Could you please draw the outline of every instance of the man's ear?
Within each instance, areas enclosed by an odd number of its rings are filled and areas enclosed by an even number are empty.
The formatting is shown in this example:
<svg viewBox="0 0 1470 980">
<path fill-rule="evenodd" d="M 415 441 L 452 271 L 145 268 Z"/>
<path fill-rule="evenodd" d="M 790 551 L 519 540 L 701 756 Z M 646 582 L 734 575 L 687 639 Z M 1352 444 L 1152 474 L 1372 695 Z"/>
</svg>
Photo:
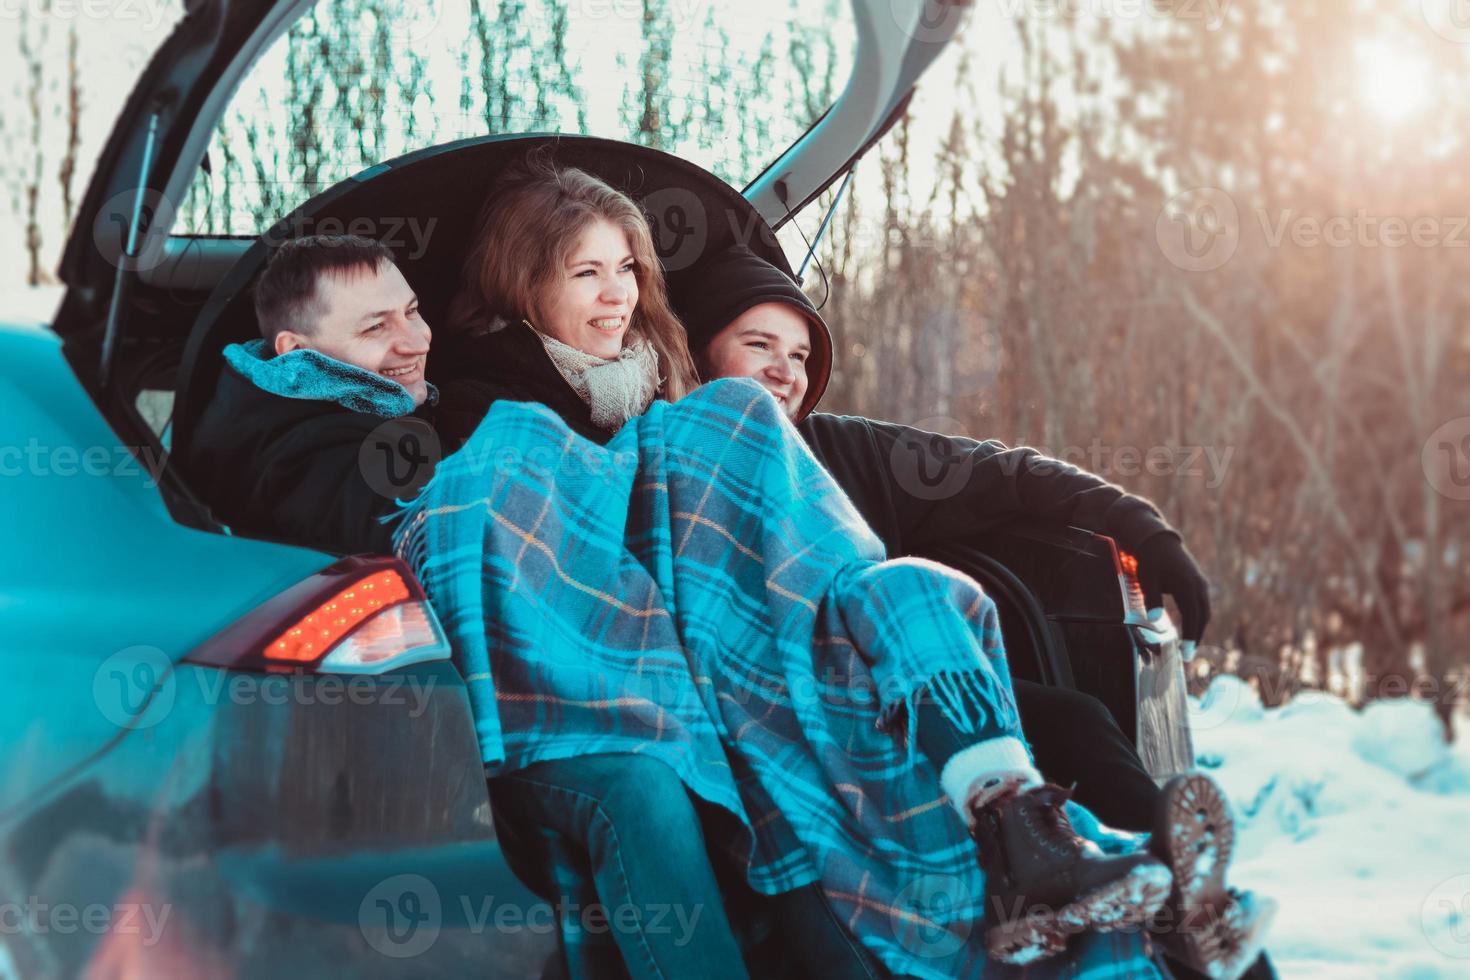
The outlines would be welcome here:
<svg viewBox="0 0 1470 980">
<path fill-rule="evenodd" d="M 308 349 L 310 345 L 306 341 L 304 337 L 291 331 L 281 331 L 276 334 L 274 345 L 275 355 L 281 355 L 299 349 Z"/>
</svg>

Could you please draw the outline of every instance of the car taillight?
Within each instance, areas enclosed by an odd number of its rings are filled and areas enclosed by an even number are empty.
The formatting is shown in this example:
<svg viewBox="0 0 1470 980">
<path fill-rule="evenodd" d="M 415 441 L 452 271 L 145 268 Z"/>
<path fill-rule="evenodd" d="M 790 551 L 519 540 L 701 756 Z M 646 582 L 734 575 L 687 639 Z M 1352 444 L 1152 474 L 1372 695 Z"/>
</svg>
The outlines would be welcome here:
<svg viewBox="0 0 1470 980">
<path fill-rule="evenodd" d="M 1117 569 L 1128 619 L 1146 622 L 1148 618 L 1144 595 L 1138 576 L 1138 562 L 1136 557 L 1125 551 L 1115 548 Z"/>
<path fill-rule="evenodd" d="M 400 574 L 392 569 L 357 580 L 310 611 L 306 616 L 294 623 L 265 648 L 265 657 L 270 660 L 297 662 L 314 662 L 369 619 L 392 606 L 409 598 L 409 593 Z"/>
<path fill-rule="evenodd" d="M 272 598 L 189 654 L 187 662 L 236 669 L 275 671 L 313 669 L 319 672 L 365 674 L 379 673 L 416 663 L 449 658 L 448 642 L 417 580 L 399 559 L 383 556 L 345 558 Z"/>
</svg>

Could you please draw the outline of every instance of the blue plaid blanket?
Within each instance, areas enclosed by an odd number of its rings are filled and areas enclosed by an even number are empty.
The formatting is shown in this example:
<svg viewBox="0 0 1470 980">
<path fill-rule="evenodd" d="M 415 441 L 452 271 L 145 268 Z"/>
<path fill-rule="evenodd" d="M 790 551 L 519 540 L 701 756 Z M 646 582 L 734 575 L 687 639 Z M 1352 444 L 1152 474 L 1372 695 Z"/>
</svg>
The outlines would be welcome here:
<svg viewBox="0 0 1470 980">
<path fill-rule="evenodd" d="M 404 511 L 396 540 L 444 622 L 468 687 L 488 774 L 509 772 L 538 761 L 607 752 L 647 752 L 672 766 L 693 793 L 732 815 L 732 840 L 754 889 L 770 895 L 816 881 L 856 936 L 896 974 L 938 978 L 1006 974 L 986 957 L 980 928 L 984 882 L 962 821 L 943 796 L 935 769 L 915 748 L 913 698 L 927 687 L 950 720 L 979 736 L 1020 731 L 994 605 L 972 579 L 931 562 L 886 559 L 882 547 L 764 390 L 747 378 L 709 383 L 678 403 L 657 402 L 602 447 L 579 437 L 544 405 L 498 402 L 463 449 L 445 460 L 424 492 Z M 1141 937 L 1080 936 L 1075 952 L 1031 967 L 1030 975 L 1158 976 Z M 1083 828 L 1096 825 L 1074 807 Z"/>
</svg>

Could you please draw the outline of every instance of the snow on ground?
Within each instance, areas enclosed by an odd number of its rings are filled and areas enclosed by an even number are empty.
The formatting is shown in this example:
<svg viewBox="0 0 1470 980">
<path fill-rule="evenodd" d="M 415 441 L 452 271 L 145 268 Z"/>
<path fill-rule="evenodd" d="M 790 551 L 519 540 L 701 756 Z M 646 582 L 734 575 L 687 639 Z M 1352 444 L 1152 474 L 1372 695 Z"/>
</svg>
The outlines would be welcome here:
<svg viewBox="0 0 1470 980">
<path fill-rule="evenodd" d="M 1267 946 L 1283 978 L 1470 978 L 1470 719 L 1460 721 L 1457 745 L 1445 745 L 1430 707 L 1407 700 L 1374 703 L 1361 713 L 1333 695 L 1307 691 L 1282 708 L 1263 710 L 1253 690 L 1235 677 L 1220 677 L 1191 709 L 1197 763 L 1218 778 L 1234 804 L 1239 831 L 1231 882 L 1276 898 L 1281 906 Z"/>
</svg>

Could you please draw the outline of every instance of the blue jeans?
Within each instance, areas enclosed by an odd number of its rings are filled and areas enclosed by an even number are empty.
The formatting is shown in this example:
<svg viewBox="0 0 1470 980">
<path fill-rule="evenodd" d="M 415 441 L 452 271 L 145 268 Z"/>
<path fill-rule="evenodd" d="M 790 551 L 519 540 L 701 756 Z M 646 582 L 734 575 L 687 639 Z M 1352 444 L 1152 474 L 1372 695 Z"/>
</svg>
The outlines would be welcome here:
<svg viewBox="0 0 1470 980">
<path fill-rule="evenodd" d="M 524 828 L 546 828 L 585 850 L 598 899 L 606 908 L 610 930 L 631 978 L 742 978 L 748 975 L 725 909 L 697 811 L 683 783 L 668 765 L 651 757 L 627 753 L 609 753 L 538 763 L 490 781 L 493 802 L 500 816 Z M 789 944 L 788 953 L 809 975 L 858 980 L 888 976 L 887 971 L 838 918 L 819 886 L 809 885 L 777 896 L 748 896 L 773 914 Z M 976 742 L 976 736 L 957 732 L 927 698 L 918 700 L 918 733 L 921 746 L 938 768 L 955 752 Z M 635 929 L 621 926 L 635 920 Z"/>
<path fill-rule="evenodd" d="M 748 975 L 723 905 L 698 814 L 685 786 L 669 765 L 647 756 L 618 752 L 537 763 L 491 781 L 492 799 L 501 816 L 523 827 L 547 828 L 585 850 L 599 902 L 605 907 L 606 922 L 631 978 L 698 978 L 744 980 Z"/>
</svg>

